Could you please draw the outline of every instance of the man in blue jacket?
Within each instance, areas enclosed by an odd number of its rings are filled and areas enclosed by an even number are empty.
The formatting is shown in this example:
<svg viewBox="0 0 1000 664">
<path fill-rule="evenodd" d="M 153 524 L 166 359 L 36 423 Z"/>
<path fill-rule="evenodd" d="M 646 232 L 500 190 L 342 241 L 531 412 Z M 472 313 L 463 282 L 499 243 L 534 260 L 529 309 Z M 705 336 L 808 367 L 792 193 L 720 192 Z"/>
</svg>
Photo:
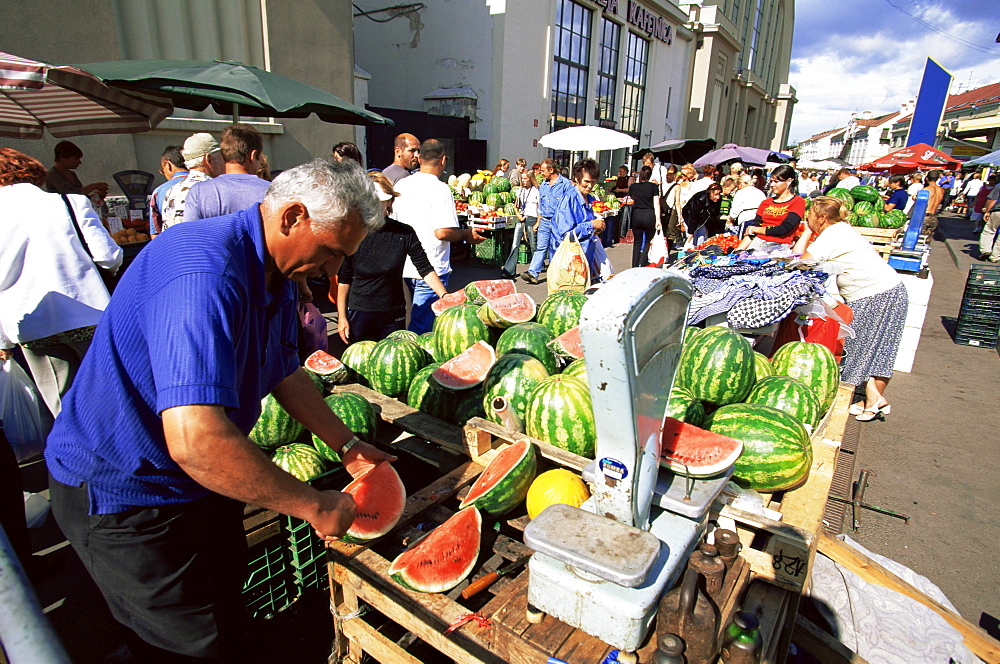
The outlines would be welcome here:
<svg viewBox="0 0 1000 664">
<path fill-rule="evenodd" d="M 527 271 L 521 274 L 522 279 L 531 284 L 537 284 L 539 276 L 544 268 L 546 259 L 550 257 L 555 249 L 550 250 L 550 231 L 552 219 L 566 197 L 576 190 L 573 184 L 569 179 L 561 175 L 555 162 L 550 157 L 541 162 L 541 172 L 544 182 L 540 185 L 539 204 L 539 216 L 534 230 L 537 234 L 536 248 Z M 556 247 L 561 238 L 555 240 Z"/>
</svg>

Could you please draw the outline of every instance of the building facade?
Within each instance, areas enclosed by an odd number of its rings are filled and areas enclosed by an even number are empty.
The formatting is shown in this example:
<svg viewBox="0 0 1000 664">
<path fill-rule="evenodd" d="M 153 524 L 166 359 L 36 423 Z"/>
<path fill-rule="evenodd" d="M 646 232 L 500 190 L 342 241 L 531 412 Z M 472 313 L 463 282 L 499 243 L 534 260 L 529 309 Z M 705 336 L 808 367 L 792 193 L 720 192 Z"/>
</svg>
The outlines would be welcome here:
<svg viewBox="0 0 1000 664">
<path fill-rule="evenodd" d="M 800 163 L 810 161 L 817 162 L 828 159 L 835 158 L 839 159 L 843 148 L 843 137 L 847 127 L 841 127 L 816 134 L 798 143 L 798 159 Z"/>
<path fill-rule="evenodd" d="M 965 161 L 1000 149 L 1000 82 L 948 95 L 939 129 L 936 147 L 949 154 L 959 161 Z M 891 135 L 893 149 L 905 146 L 915 101 L 911 100 L 903 113 L 892 126 Z"/>
<path fill-rule="evenodd" d="M 55 0 L 38 0 L 22 11 L 8 11 L 0 28 L 0 41 L 5 52 L 58 64 L 73 64 L 124 59 L 235 60 L 279 73 L 327 91 L 354 104 L 356 82 L 365 83 L 355 73 L 352 33 L 352 5 L 338 0 L 319 0 L 309 3 L 280 3 L 275 0 L 233 0 L 225 3 L 196 0 L 173 0 L 169 3 L 152 0 L 79 0 L 68 12 L 66 3 Z M 218 135 L 231 121 L 211 112 L 190 112 L 179 109 L 152 131 L 141 134 L 82 136 L 71 139 L 84 150 L 84 162 L 77 172 L 84 182 L 107 181 L 114 186 L 111 174 L 122 170 L 139 169 L 155 173 L 164 147 L 180 143 L 193 132 L 208 131 Z M 318 156 L 326 156 L 338 141 L 356 141 L 355 126 L 328 124 L 314 117 L 302 119 L 241 118 L 257 127 L 265 136 L 265 149 L 273 169 L 289 168 Z M 49 166 L 56 140 L 48 136 L 40 141 L 6 140 L 5 145 L 33 155 Z"/>
</svg>

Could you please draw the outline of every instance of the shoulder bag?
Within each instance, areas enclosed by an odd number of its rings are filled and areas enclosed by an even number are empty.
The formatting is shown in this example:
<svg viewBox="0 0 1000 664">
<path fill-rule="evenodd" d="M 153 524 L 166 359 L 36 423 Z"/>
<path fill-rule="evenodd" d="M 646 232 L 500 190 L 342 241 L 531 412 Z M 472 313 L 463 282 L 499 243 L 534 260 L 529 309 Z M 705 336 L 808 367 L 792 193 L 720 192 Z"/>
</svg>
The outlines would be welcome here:
<svg viewBox="0 0 1000 664">
<path fill-rule="evenodd" d="M 73 207 L 66 194 L 59 194 L 64 202 L 81 244 L 92 261 L 94 260 L 93 255 L 85 238 L 84 238 Z M 109 294 L 113 293 L 115 287 L 118 281 L 118 275 L 94 263 Z"/>
</svg>

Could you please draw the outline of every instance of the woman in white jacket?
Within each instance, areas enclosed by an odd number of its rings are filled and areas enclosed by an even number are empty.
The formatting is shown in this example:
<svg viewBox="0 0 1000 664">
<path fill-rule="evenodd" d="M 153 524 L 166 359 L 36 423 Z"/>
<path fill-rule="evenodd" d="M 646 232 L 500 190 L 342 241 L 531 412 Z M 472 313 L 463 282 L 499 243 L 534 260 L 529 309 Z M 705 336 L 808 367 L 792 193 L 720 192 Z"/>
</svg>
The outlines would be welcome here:
<svg viewBox="0 0 1000 664">
<path fill-rule="evenodd" d="M 46 170 L 40 162 L 16 150 L 4 148 L 0 150 L 0 263 L 0 361 L 10 359 L 13 346 L 20 345 L 42 398 L 55 417 L 61 411 L 61 398 L 68 389 L 88 347 L 95 328 L 110 298 L 97 266 L 116 272 L 122 264 L 123 252 L 111 238 L 86 196 L 49 194 L 40 188 L 46 178 Z M 74 226 L 67 202 L 72 208 L 78 227 Z"/>
<path fill-rule="evenodd" d="M 737 185 L 737 190 L 733 197 L 729 214 L 731 224 L 736 226 L 738 235 L 742 237 L 744 227 L 754 220 L 759 206 L 767 197 L 762 191 L 753 185 L 753 178 L 745 174 L 740 176 Z"/>
</svg>

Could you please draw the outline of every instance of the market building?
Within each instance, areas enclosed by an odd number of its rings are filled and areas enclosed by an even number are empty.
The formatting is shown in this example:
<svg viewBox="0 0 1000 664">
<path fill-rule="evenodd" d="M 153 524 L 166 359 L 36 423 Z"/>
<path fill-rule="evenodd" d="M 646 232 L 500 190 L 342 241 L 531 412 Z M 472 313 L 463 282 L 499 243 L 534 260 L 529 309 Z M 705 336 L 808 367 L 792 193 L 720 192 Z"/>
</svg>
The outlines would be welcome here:
<svg viewBox="0 0 1000 664">
<path fill-rule="evenodd" d="M 85 0 L 74 4 L 70 13 L 63 2 L 40 0 L 21 11 L 8 11 L 0 31 L 4 52 L 57 64 L 72 64 L 129 59 L 198 60 L 234 60 L 266 69 L 323 89 L 351 103 L 364 92 L 364 80 L 355 73 L 352 34 L 353 21 L 351 3 L 330 1 L 292 4 L 252 0 L 222 3 L 182 0 L 165 4 L 154 0 L 131 0 L 124 2 Z M 181 143 L 190 134 L 205 131 L 218 135 L 232 120 L 208 109 L 202 112 L 179 110 L 148 133 L 86 136 L 71 138 L 84 152 L 84 163 L 77 172 L 84 181 L 112 181 L 112 174 L 129 168 L 155 172 L 164 147 Z M 281 169 L 330 153 L 330 147 L 341 141 L 357 141 L 359 135 L 354 126 L 330 124 L 313 117 L 301 119 L 242 118 L 262 132 L 272 168 Z M 42 140 L 5 140 L 5 145 L 39 158 L 47 166 L 52 163 L 52 150 L 57 140 L 48 135 Z"/>
<path fill-rule="evenodd" d="M 839 158 L 843 143 L 843 137 L 847 127 L 842 127 L 821 132 L 799 142 L 798 147 L 798 158 L 800 162 L 811 161 L 819 161 L 831 158 Z"/>
<path fill-rule="evenodd" d="M 1000 81 L 948 96 L 939 129 L 937 147 L 960 161 L 965 161 L 1000 149 Z M 892 127 L 892 148 L 904 147 L 912 116 L 912 101 L 910 111 L 895 121 Z"/>
</svg>

